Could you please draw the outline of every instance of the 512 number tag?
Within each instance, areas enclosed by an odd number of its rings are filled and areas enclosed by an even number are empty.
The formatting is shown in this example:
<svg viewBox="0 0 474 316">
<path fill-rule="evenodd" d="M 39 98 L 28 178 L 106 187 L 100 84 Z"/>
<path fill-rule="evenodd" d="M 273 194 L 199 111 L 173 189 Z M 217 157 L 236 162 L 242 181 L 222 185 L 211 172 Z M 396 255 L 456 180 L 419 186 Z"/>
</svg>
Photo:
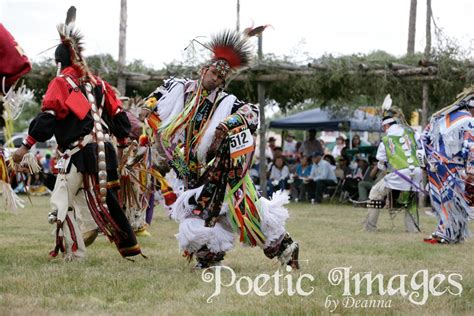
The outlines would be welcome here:
<svg viewBox="0 0 474 316">
<path fill-rule="evenodd" d="M 230 148 L 231 158 L 235 158 L 246 154 L 250 152 L 254 149 L 254 140 L 252 135 L 249 129 L 246 129 L 236 134 L 231 136 L 230 141 Z"/>
</svg>

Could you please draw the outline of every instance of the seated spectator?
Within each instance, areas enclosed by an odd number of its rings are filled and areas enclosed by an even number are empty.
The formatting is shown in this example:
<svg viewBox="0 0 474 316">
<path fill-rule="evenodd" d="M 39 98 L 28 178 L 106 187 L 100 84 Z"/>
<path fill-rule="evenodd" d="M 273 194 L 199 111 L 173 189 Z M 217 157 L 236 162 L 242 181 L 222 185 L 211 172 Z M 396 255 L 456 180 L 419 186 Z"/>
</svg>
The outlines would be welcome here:
<svg viewBox="0 0 474 316">
<path fill-rule="evenodd" d="M 285 190 L 288 186 L 287 182 L 289 178 L 289 169 L 284 160 L 283 157 L 274 158 L 274 163 L 270 164 L 268 174 L 269 172 L 268 179 L 268 188 L 267 193 L 270 197 L 275 191 L 280 190 Z"/>
<path fill-rule="evenodd" d="M 47 174 L 51 172 L 50 169 L 51 154 L 47 153 L 43 159 L 42 158 L 41 164 L 43 173 Z"/>
<path fill-rule="evenodd" d="M 297 199 L 301 201 L 306 201 L 310 186 L 309 185 L 309 177 L 311 173 L 312 164 L 311 157 L 302 157 L 301 162 L 296 165 L 295 173 L 291 174 L 289 182 L 293 181 L 290 186 L 291 194 L 293 199 Z"/>
<path fill-rule="evenodd" d="M 16 172 L 14 176 L 11 181 L 11 185 L 14 190 L 15 194 L 26 194 L 28 193 L 27 188 L 28 174 L 26 170 L 23 170 Z"/>
<path fill-rule="evenodd" d="M 50 190 L 44 185 L 44 178 L 42 173 L 36 173 L 34 174 L 28 178 L 27 183 L 28 190 L 31 195 L 38 196 L 49 194 L 50 194 Z"/>
<path fill-rule="evenodd" d="M 280 157 L 284 159 L 283 153 L 283 149 L 280 147 L 274 147 L 273 150 L 273 160 L 274 162 L 276 158 L 280 158 Z"/>
<path fill-rule="evenodd" d="M 322 203 L 322 198 L 326 188 L 330 186 L 336 185 L 337 181 L 334 171 L 330 163 L 322 158 L 323 154 L 322 152 L 315 152 L 312 156 L 312 160 L 313 164 L 310 176 L 312 189 L 310 192 L 310 198 L 317 203 Z"/>
<path fill-rule="evenodd" d="M 277 146 L 275 145 L 276 139 L 273 137 L 269 137 L 268 141 L 268 145 L 265 150 L 265 154 L 267 161 L 267 163 L 271 163 L 272 162 L 274 157 L 273 154 L 273 149 Z"/>
<path fill-rule="evenodd" d="M 289 163 L 293 163 L 296 159 L 297 153 L 297 149 L 296 147 L 297 143 L 295 140 L 295 136 L 289 133 L 288 133 L 284 142 L 283 149 L 284 149 L 283 154 Z"/>
<path fill-rule="evenodd" d="M 338 136 L 336 139 L 336 143 L 332 151 L 332 155 L 335 159 L 339 158 L 342 154 L 343 149 L 347 146 L 346 145 L 344 138 L 342 136 Z"/>
<path fill-rule="evenodd" d="M 336 166 L 336 162 L 335 158 L 331 155 L 329 154 L 325 154 L 322 158 L 331 164 L 331 169 L 332 167 L 333 171 L 335 171 L 337 167 Z"/>
<path fill-rule="evenodd" d="M 42 156 L 40 152 L 41 151 L 37 151 L 35 155 L 35 157 L 37 162 L 41 167 L 41 161 L 43 157 Z"/>
<path fill-rule="evenodd" d="M 369 156 L 369 167 L 364 175 L 365 176 L 361 179 L 363 180 L 358 183 L 358 200 L 360 201 L 364 201 L 368 200 L 368 197 L 370 190 L 375 183 L 380 173 L 377 167 L 377 161 L 373 156 Z"/>
<path fill-rule="evenodd" d="M 358 134 L 355 134 L 352 139 L 352 149 L 355 149 L 361 146 L 362 145 L 360 137 Z"/>
<path fill-rule="evenodd" d="M 300 153 L 300 148 L 301 150 L 302 143 L 301 141 L 297 141 L 296 146 L 296 151 L 299 158 L 303 157 L 302 156 Z"/>
<path fill-rule="evenodd" d="M 272 137 L 269 137 L 268 142 L 269 149 L 270 148 L 273 152 L 273 150 L 276 146 L 276 138 Z"/>
<path fill-rule="evenodd" d="M 345 179 L 342 187 L 343 191 L 347 191 L 349 194 L 349 198 L 354 199 L 358 199 L 358 186 L 359 182 L 363 180 L 369 173 L 369 163 L 366 157 L 361 156 L 356 158 L 357 167 L 351 175 L 347 175 Z"/>
<path fill-rule="evenodd" d="M 337 178 L 340 179 L 344 179 L 346 176 L 351 174 L 352 173 L 352 169 L 350 167 L 350 162 L 347 156 L 343 156 L 339 157 L 337 165 L 335 172 Z"/>
<path fill-rule="evenodd" d="M 331 154 L 331 150 L 328 149 L 325 142 L 321 137 L 319 140 L 319 141 L 321 145 L 322 151 L 325 154 Z"/>
</svg>

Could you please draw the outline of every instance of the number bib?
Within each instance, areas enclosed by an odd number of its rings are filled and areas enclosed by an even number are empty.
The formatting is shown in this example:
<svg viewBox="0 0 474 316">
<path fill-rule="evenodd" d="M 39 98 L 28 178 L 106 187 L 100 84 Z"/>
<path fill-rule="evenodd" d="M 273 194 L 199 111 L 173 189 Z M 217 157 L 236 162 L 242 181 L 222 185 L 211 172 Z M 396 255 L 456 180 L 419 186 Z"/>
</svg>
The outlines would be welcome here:
<svg viewBox="0 0 474 316">
<path fill-rule="evenodd" d="M 254 140 L 252 135 L 249 129 L 246 129 L 236 134 L 231 136 L 230 137 L 230 150 L 231 158 L 236 158 L 240 156 L 244 155 L 253 151 L 254 147 Z"/>
<path fill-rule="evenodd" d="M 54 167 L 59 170 L 63 169 L 65 165 L 65 160 L 64 158 L 60 158 L 59 161 L 58 159 Z"/>
</svg>

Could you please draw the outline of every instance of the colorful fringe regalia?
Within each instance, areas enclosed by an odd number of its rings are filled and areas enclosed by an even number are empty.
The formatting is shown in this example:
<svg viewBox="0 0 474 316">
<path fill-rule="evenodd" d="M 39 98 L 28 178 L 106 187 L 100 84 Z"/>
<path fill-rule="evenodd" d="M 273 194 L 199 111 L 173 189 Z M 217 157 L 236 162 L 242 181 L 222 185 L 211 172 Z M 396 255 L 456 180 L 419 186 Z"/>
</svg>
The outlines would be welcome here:
<svg viewBox="0 0 474 316">
<path fill-rule="evenodd" d="M 110 84 L 91 74 L 82 55 L 83 48 L 81 35 L 74 27 L 76 9 L 72 6 L 68 11 L 65 23 L 58 25 L 60 42 L 55 51 L 55 58 L 58 65 L 58 76 L 51 81 L 45 94 L 40 112 L 30 123 L 28 135 L 23 142 L 22 149 L 29 149 L 38 141 L 43 142 L 55 136 L 58 146 L 59 159 L 57 165 L 60 171 L 50 200 L 52 211 L 57 217 L 51 221 L 56 221 L 56 245 L 50 256 L 57 256 L 60 251 L 65 253 L 65 259 L 71 259 L 85 257 L 85 244 L 76 217 L 77 205 L 82 202 L 84 214 L 92 218 L 103 233 L 114 243 L 122 256 L 127 257 L 142 254 L 134 233 L 121 208 L 117 194 L 119 183 L 116 150 L 111 141 L 113 135 L 121 146 L 125 146 L 130 129 L 130 123 Z"/>
<path fill-rule="evenodd" d="M 16 82 L 31 70 L 31 64 L 22 49 L 7 29 L 0 22 L 0 129 L 4 127 L 5 136 L 5 140 L 11 139 L 13 128 L 13 120 L 19 117 L 23 107 L 23 104 L 33 96 L 32 91 L 26 90 L 24 86 L 15 91 Z M 0 151 L 0 184 L 1 190 L 6 201 L 6 209 L 16 211 L 18 207 L 24 207 L 24 202 L 15 194 L 10 185 L 10 173 L 9 168 L 11 161 L 7 161 L 5 153 L 2 148 Z"/>
<path fill-rule="evenodd" d="M 145 213 L 148 206 L 149 196 L 151 190 L 150 185 L 150 178 L 146 171 L 149 152 L 149 148 L 140 146 L 134 141 L 124 152 L 122 158 L 123 161 L 119 169 L 121 169 L 120 186 L 120 201 L 128 219 L 133 229 L 136 233 L 145 230 Z"/>
<path fill-rule="evenodd" d="M 260 197 L 256 191 L 248 172 L 254 150 L 252 135 L 258 124 L 258 110 L 256 106 L 238 101 L 235 96 L 216 90 L 209 93 L 203 92 L 198 81 L 187 81 L 171 79 L 156 91 L 159 101 L 154 113 L 165 112 L 171 107 L 180 114 L 171 118 L 159 115 L 161 126 L 159 133 L 168 160 L 179 181 L 175 181 L 174 190 L 179 192 L 177 201 L 172 205 L 171 217 L 181 223 L 177 237 L 182 251 L 189 255 L 195 254 L 198 260 L 204 258 L 210 263 L 220 258 L 234 247 L 234 233 L 238 234 L 240 242 L 252 246 L 258 245 L 265 249 L 272 249 L 266 253 L 270 257 L 280 256 L 288 248 L 283 264 L 289 263 L 289 256 L 296 246 L 285 231 L 284 223 L 288 216 L 287 210 L 282 206 L 288 202 L 288 196 L 280 191 L 270 201 Z M 217 127 L 222 125 L 226 128 L 228 136 L 224 139 L 216 153 L 209 155 L 209 150 Z M 250 135 L 250 146 L 231 152 L 232 142 L 243 141 L 242 137 L 247 137 Z"/>
<path fill-rule="evenodd" d="M 468 221 L 474 217 L 474 211 L 469 204 L 472 200 L 472 184 L 474 173 L 474 119 L 469 111 L 474 105 L 474 90 L 471 89 L 460 98 L 451 106 L 436 113 L 425 130 L 422 138 L 426 155 L 430 197 L 433 210 L 437 215 L 439 222 L 437 229 L 431 238 L 424 240 L 433 243 L 459 243 L 469 236 Z"/>
<path fill-rule="evenodd" d="M 121 200 L 123 207 L 126 211 L 127 218 L 135 231 L 138 235 L 150 235 L 146 231 L 147 226 L 150 222 L 146 220 L 148 209 L 154 207 L 154 194 L 157 189 L 163 198 L 165 206 L 171 205 L 176 200 L 176 196 L 167 181 L 157 169 L 154 162 L 152 149 L 148 134 L 144 134 L 140 136 L 138 143 L 134 141 L 124 153 L 121 169 Z"/>
<path fill-rule="evenodd" d="M 239 236 L 239 241 L 251 246 L 261 246 L 269 258 L 278 257 L 283 264 L 298 268 L 297 260 L 298 246 L 285 231 L 284 224 L 289 212 L 283 206 L 288 200 L 288 196 L 280 192 L 270 201 L 259 197 L 249 176 L 249 169 L 255 148 L 253 135 L 258 125 L 259 112 L 257 106 L 239 101 L 235 96 L 225 93 L 220 87 L 208 92 L 202 85 L 205 80 L 217 76 L 224 82 L 229 71 L 247 65 L 249 60 L 250 52 L 245 39 L 234 31 L 225 31 L 215 36 L 207 46 L 213 53 L 212 61 L 202 69 L 201 79 L 196 81 L 176 79 L 167 80 L 164 85 L 150 95 L 147 102 L 153 110 L 152 121 L 156 123 L 161 144 L 169 164 L 180 180 L 175 183 L 175 190 L 181 187 L 178 197 L 171 210 L 171 217 L 180 223 L 179 232 L 177 236 L 181 250 L 190 258 L 195 255 L 198 262 L 197 268 L 203 268 L 214 264 L 222 260 L 225 253 L 233 248 L 235 231 Z"/>
</svg>

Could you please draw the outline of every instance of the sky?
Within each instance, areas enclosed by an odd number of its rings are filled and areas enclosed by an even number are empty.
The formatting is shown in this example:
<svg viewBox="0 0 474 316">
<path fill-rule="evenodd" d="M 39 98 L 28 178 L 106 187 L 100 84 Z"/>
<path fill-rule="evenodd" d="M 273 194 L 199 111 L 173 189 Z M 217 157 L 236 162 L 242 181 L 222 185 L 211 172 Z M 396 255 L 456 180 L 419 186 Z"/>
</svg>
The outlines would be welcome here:
<svg viewBox="0 0 474 316">
<path fill-rule="evenodd" d="M 240 24 L 242 29 L 251 25 L 271 24 L 263 36 L 263 52 L 281 56 L 292 56 L 293 61 L 305 63 L 324 54 L 344 55 L 382 50 L 397 56 L 405 55 L 407 46 L 408 23 L 410 0 L 240 0 Z M 143 60 L 146 65 L 159 68 L 173 61 L 185 59 L 184 49 L 195 36 L 207 36 L 224 28 L 236 28 L 236 0 L 175 0 L 171 1 L 157 0 L 128 0 L 127 62 L 137 59 Z M 32 60 L 37 61 L 53 55 L 53 50 L 37 55 L 42 51 L 58 43 L 56 25 L 64 21 L 67 10 L 71 4 L 77 7 L 77 26 L 85 36 L 86 54 L 108 53 L 118 59 L 120 0 L 0 0 L 0 20 L 17 40 Z M 432 0 L 432 9 L 436 24 L 448 37 L 455 38 L 464 49 L 471 52 L 474 47 L 474 0 Z M 426 0 L 418 0 L 416 51 L 423 51 L 425 46 Z"/>
</svg>

